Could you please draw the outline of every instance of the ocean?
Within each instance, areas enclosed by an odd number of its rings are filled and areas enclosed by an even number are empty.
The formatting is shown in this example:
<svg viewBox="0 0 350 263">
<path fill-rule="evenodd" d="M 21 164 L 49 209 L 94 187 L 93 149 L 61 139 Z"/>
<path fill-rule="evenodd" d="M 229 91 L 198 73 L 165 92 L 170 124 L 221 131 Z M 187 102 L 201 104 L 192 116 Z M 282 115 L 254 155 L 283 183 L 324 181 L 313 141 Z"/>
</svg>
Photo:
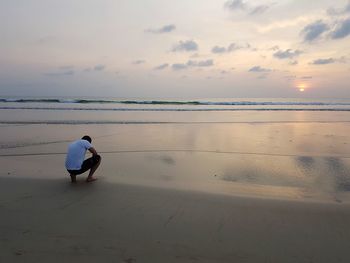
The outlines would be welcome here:
<svg viewBox="0 0 350 263">
<path fill-rule="evenodd" d="M 108 182 L 208 192 L 218 194 L 310 201 L 343 202 L 350 202 L 350 99 L 193 99 L 189 100 L 155 99 L 65 98 L 18 98 L 1 97 L 0 102 L 0 163 L 3 168 L 3 176 L 19 177 L 64 179 L 67 175 L 63 165 L 68 143 L 87 134 L 92 137 L 94 146 L 104 159 L 97 173 Z"/>
<path fill-rule="evenodd" d="M 257 99 L 249 98 L 241 99 L 233 98 L 177 100 L 171 99 L 122 99 L 100 98 L 66 98 L 56 97 L 46 98 L 24 97 L 0 97 L 0 124 L 9 123 L 17 124 L 26 123 L 84 124 L 123 123 L 176 123 L 207 122 L 286 121 L 346 121 L 350 110 L 350 99 L 307 99 L 263 98 Z M 319 115 L 320 111 L 324 114 Z M 304 113 L 303 117 L 300 112 Z"/>
</svg>

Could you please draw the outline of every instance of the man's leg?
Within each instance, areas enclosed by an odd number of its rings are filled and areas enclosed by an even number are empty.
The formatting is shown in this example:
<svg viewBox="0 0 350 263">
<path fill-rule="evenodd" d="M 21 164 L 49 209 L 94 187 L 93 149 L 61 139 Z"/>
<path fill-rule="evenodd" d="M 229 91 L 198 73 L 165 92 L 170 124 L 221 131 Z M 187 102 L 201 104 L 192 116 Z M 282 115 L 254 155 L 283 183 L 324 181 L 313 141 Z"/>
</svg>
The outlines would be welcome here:
<svg viewBox="0 0 350 263">
<path fill-rule="evenodd" d="M 72 183 L 76 183 L 76 175 L 74 174 L 70 174 L 71 180 Z"/>
<path fill-rule="evenodd" d="M 97 178 L 93 177 L 93 175 L 99 166 L 101 162 L 101 156 L 99 155 L 98 155 L 93 158 L 96 158 L 97 162 L 90 170 L 89 174 L 86 180 L 88 182 L 97 180 Z"/>
</svg>

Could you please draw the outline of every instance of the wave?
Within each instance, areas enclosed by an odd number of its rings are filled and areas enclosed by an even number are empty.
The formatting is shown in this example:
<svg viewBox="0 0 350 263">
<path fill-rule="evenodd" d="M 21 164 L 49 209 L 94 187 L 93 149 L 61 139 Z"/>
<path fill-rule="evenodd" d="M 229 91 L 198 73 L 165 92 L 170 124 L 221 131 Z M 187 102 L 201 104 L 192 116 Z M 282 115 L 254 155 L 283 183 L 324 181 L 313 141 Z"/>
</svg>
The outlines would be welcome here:
<svg viewBox="0 0 350 263">
<path fill-rule="evenodd" d="M 350 107 L 348 108 L 89 108 L 67 107 L 12 107 L 0 106 L 0 110 L 41 110 L 64 111 L 183 111 L 187 112 L 192 111 L 198 111 L 202 112 L 209 111 L 346 111 L 350 111 Z"/>
<path fill-rule="evenodd" d="M 180 124 L 182 125 L 187 124 L 191 125 L 196 124 L 279 124 L 302 123 L 350 123 L 350 121 L 341 120 L 337 121 L 322 121 L 318 120 L 312 121 L 130 121 L 96 120 L 39 120 L 17 121 L 1 121 L 0 119 L 0 124 L 17 125 L 35 125 L 39 124 L 52 125 L 95 125 L 93 124 L 100 125 L 112 124 L 125 125 L 152 125 L 175 124 Z"/>
<path fill-rule="evenodd" d="M 26 103 L 40 102 L 44 103 L 62 103 L 63 101 L 59 99 L 8 99 L 0 98 L 0 102 L 9 102 Z"/>
<path fill-rule="evenodd" d="M 324 101 L 326 102 L 318 101 L 201 101 L 197 100 L 193 101 L 184 101 L 162 100 L 110 100 L 88 99 L 73 99 L 45 98 L 44 99 L 40 98 L 0 98 L 0 102 L 7 103 L 62 103 L 85 104 L 126 104 L 149 105 L 199 105 L 242 106 L 298 106 L 350 106 L 350 102 Z"/>
</svg>

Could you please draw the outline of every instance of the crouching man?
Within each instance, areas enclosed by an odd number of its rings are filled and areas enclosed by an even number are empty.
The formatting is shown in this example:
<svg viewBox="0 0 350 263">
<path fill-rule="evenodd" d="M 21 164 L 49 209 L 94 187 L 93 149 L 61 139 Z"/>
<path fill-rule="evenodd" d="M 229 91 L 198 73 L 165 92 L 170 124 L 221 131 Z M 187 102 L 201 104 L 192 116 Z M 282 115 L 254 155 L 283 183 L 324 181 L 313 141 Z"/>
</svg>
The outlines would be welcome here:
<svg viewBox="0 0 350 263">
<path fill-rule="evenodd" d="M 79 140 L 73 142 L 68 146 L 68 150 L 65 162 L 65 166 L 70 175 L 72 183 L 76 183 L 76 176 L 90 170 L 85 182 L 91 182 L 97 180 L 93 175 L 100 164 L 101 160 L 101 156 L 97 152 L 91 145 L 92 140 L 90 136 L 85 135 Z M 85 160 L 85 156 L 87 149 L 92 153 L 92 157 Z"/>
</svg>

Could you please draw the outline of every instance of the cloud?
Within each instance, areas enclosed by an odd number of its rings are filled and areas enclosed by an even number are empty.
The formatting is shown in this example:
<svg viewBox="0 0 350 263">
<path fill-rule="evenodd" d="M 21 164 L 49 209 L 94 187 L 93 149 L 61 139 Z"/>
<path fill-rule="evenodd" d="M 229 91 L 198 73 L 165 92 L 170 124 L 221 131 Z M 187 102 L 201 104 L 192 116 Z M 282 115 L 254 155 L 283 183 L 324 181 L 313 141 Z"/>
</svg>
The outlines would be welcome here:
<svg viewBox="0 0 350 263">
<path fill-rule="evenodd" d="M 298 61 L 294 60 L 296 61 L 292 61 L 287 64 L 294 66 L 292 65 L 297 65 L 298 63 Z"/>
<path fill-rule="evenodd" d="M 314 78 L 311 76 L 303 76 L 299 78 L 303 80 L 308 80 Z"/>
<path fill-rule="evenodd" d="M 340 19 L 336 18 L 335 25 L 336 25 L 334 30 L 332 31 L 330 35 L 331 39 L 341 39 L 346 37 L 350 35 L 350 17 L 349 17 L 345 19 Z M 333 16 L 343 16 L 349 13 L 350 13 L 350 2 L 349 0 L 347 4 L 345 7 L 338 9 L 333 8 L 329 8 L 327 11 L 328 15 Z"/>
<path fill-rule="evenodd" d="M 214 61 L 212 59 L 208 59 L 208 60 L 197 61 L 193 60 L 188 60 L 187 63 L 177 63 L 172 65 L 172 69 L 175 70 L 182 70 L 187 69 L 193 67 L 210 67 L 214 65 Z"/>
<path fill-rule="evenodd" d="M 249 43 L 243 44 L 245 45 L 241 45 L 234 43 L 232 43 L 227 47 L 214 46 L 211 51 L 213 52 L 211 53 L 219 54 L 232 52 L 241 49 L 246 49 L 251 48 L 250 44 Z"/>
<path fill-rule="evenodd" d="M 315 22 L 306 26 L 302 31 L 302 34 L 304 34 L 304 40 L 305 42 L 309 42 L 313 41 L 317 39 L 325 32 L 329 30 L 329 26 L 321 20 L 319 20 Z"/>
<path fill-rule="evenodd" d="M 132 64 L 137 65 L 143 64 L 147 61 L 141 59 L 139 60 L 132 61 Z"/>
<path fill-rule="evenodd" d="M 174 52 L 181 51 L 197 51 L 198 49 L 198 45 L 195 41 L 191 40 L 186 40 L 188 41 L 181 41 L 173 47 L 172 51 Z"/>
<path fill-rule="evenodd" d="M 345 14 L 350 12 L 350 1 L 348 1 L 347 5 L 345 7 L 338 9 L 332 7 L 327 10 L 328 15 L 332 16 L 336 16 Z"/>
<path fill-rule="evenodd" d="M 250 44 L 246 43 L 248 44 L 242 45 L 238 45 L 234 43 L 232 43 L 228 46 L 227 51 L 230 52 L 237 50 L 246 48 L 250 48 Z"/>
<path fill-rule="evenodd" d="M 177 71 L 178 70 L 182 70 L 187 68 L 187 65 L 186 64 L 178 63 L 174 63 L 176 64 L 172 64 L 172 69 Z"/>
<path fill-rule="evenodd" d="M 292 81 L 290 80 L 296 79 L 296 76 L 294 75 L 288 75 L 283 77 L 288 81 Z"/>
<path fill-rule="evenodd" d="M 224 8 L 229 10 L 232 11 L 236 11 L 238 10 L 247 12 L 250 15 L 258 15 L 266 12 L 273 4 L 267 5 L 258 5 L 256 6 L 250 5 L 244 1 L 242 0 L 229 0 L 225 2 L 224 7 Z"/>
<path fill-rule="evenodd" d="M 339 9 L 331 8 L 328 9 L 327 12 L 331 17 L 331 23 L 327 24 L 321 20 L 319 20 L 306 26 L 301 32 L 301 34 L 304 34 L 304 42 L 311 42 L 321 37 L 324 32 L 330 31 L 332 26 L 332 30 L 329 35 L 330 39 L 341 39 L 346 37 L 350 35 L 350 17 L 344 18 L 346 14 L 350 13 L 350 0 L 345 7 Z"/>
<path fill-rule="evenodd" d="M 228 9 L 233 11 L 238 10 L 246 10 L 247 8 L 247 4 L 242 0 L 232 0 L 225 2 L 224 7 Z"/>
<path fill-rule="evenodd" d="M 263 13 L 267 11 L 270 7 L 269 5 L 258 5 L 260 6 L 252 7 L 252 8 L 250 12 L 248 13 L 251 15 L 258 15 Z"/>
<path fill-rule="evenodd" d="M 298 56 L 303 52 L 299 50 L 297 50 L 288 49 L 284 51 L 280 50 L 274 53 L 273 56 L 279 59 L 292 59 Z"/>
<path fill-rule="evenodd" d="M 209 67 L 214 65 L 214 63 L 212 59 L 207 59 L 209 60 L 200 61 L 196 61 L 190 60 L 187 62 L 187 66 L 192 67 Z"/>
<path fill-rule="evenodd" d="M 345 63 L 349 60 L 344 56 L 337 58 L 325 58 L 317 59 L 310 63 L 308 64 L 317 65 L 323 65 L 337 63 Z"/>
<path fill-rule="evenodd" d="M 333 31 L 331 35 L 332 39 L 339 39 L 347 37 L 349 34 L 350 36 L 350 18 L 347 19 L 342 21 L 335 30 L 336 31 Z"/>
<path fill-rule="evenodd" d="M 263 68 L 259 66 L 255 66 L 251 68 L 250 67 L 249 72 L 253 72 L 264 73 L 271 72 L 272 70 L 267 68 Z"/>
<path fill-rule="evenodd" d="M 338 10 L 332 7 L 327 9 L 327 14 L 331 16 L 337 16 L 343 14 L 343 10 Z"/>
<path fill-rule="evenodd" d="M 155 67 L 154 70 L 162 70 L 168 67 L 170 65 L 167 63 L 163 63 L 165 64 L 162 64 L 158 66 Z"/>
<path fill-rule="evenodd" d="M 211 51 L 213 52 L 211 53 L 215 53 L 217 54 L 222 53 L 226 53 L 227 51 L 228 50 L 224 47 L 214 46 Z"/>
<path fill-rule="evenodd" d="M 94 65 L 94 70 L 97 71 L 103 71 L 105 69 L 105 65 L 100 64 L 95 66 Z"/>
<path fill-rule="evenodd" d="M 177 27 L 173 24 L 169 24 L 157 29 L 148 29 L 144 31 L 150 33 L 159 34 L 168 33 L 174 31 L 176 28 Z"/>
<path fill-rule="evenodd" d="M 275 51 L 279 50 L 279 46 L 276 45 L 268 49 L 269 50 Z"/>
<path fill-rule="evenodd" d="M 310 64 L 317 65 L 322 65 L 335 63 L 337 61 L 333 58 L 328 58 L 326 59 L 319 59 L 315 60 Z"/>
</svg>

